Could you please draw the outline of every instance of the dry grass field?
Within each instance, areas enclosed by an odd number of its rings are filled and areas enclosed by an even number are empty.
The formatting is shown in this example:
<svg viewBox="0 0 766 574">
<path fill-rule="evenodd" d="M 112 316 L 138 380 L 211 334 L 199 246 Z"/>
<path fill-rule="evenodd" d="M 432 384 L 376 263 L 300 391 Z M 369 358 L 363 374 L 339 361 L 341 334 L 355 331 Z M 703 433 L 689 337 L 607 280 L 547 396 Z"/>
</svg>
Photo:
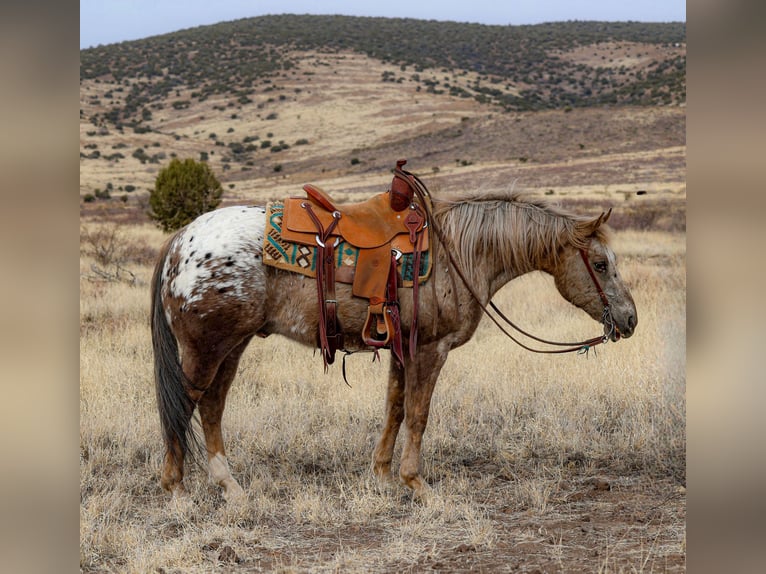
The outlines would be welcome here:
<svg viewBox="0 0 766 574">
<path fill-rule="evenodd" d="M 277 80 L 279 90 L 257 95 L 255 106 L 240 108 L 215 99 L 176 112 L 169 104 L 153 112 L 158 132 L 143 134 L 94 129 L 87 118 L 96 111 L 93 96 L 117 87 L 107 82 L 81 82 L 81 152 L 125 150 L 121 160 L 80 159 L 80 563 L 82 572 L 188 573 L 201 572 L 682 572 L 686 570 L 686 358 L 685 109 L 676 107 L 591 109 L 504 114 L 474 101 L 416 92 L 413 85 L 380 82 L 383 72 L 399 70 L 362 56 L 309 54 L 299 68 Z M 423 474 L 435 491 L 427 502 L 414 502 L 405 488 L 381 489 L 370 474 L 372 452 L 382 424 L 389 356 L 372 365 L 367 354 L 348 358 L 349 388 L 336 364 L 324 375 L 320 356 L 277 336 L 255 341 L 243 357 L 222 421 L 231 470 L 247 493 L 247 502 L 231 508 L 207 481 L 207 470 L 189 466 L 186 480 L 191 502 L 176 504 L 159 487 L 159 473 L 163 450 L 154 394 L 149 317 L 149 283 L 154 257 L 166 237 L 145 218 L 146 197 L 161 164 L 142 164 L 130 154 L 138 146 L 155 153 L 198 159 L 201 152 L 211 152 L 209 163 L 224 185 L 224 203 L 259 203 L 297 193 L 304 182 L 318 183 L 343 202 L 386 188 L 395 159 L 406 157 L 434 194 L 464 188 L 520 188 L 592 215 L 613 206 L 614 244 L 622 274 L 632 291 L 640 315 L 636 335 L 585 355 L 535 356 L 510 343 L 490 322 L 482 322 L 472 342 L 451 353 L 435 391 L 423 449 Z M 545 337 L 583 339 L 600 333 L 600 326 L 563 300 L 548 276 L 533 273 L 509 284 L 494 300 L 514 321 Z M 251 135 L 292 144 L 280 153 L 257 152 L 252 166 L 223 170 L 222 151 L 209 134 L 228 144 Z M 83 202 L 84 195 L 114 184 L 112 199 Z"/>
<path fill-rule="evenodd" d="M 382 421 L 387 363 L 371 364 L 367 358 L 349 357 L 350 388 L 343 383 L 338 365 L 323 375 L 321 361 L 308 350 L 276 336 L 253 344 L 244 357 L 223 418 L 232 471 L 248 493 L 248 503 L 229 508 L 201 469 L 191 468 L 187 478 L 192 503 L 173 504 L 158 484 L 162 448 L 154 398 L 148 310 L 152 247 L 160 246 L 164 236 L 153 227 L 85 224 L 83 228 L 80 317 L 81 333 L 81 568 L 87 572 L 234 572 L 281 571 L 395 572 L 412 571 L 664 572 L 685 570 L 685 238 L 679 233 L 623 231 L 614 238 L 625 280 L 631 285 L 641 319 L 635 336 L 585 356 L 536 356 L 506 341 L 490 323 L 483 323 L 469 345 L 452 352 L 436 390 L 424 448 L 424 475 L 435 488 L 428 503 L 414 503 L 406 489 L 381 491 L 369 472 L 372 452 Z M 554 337 L 581 337 L 599 331 L 598 325 L 561 299 L 548 277 L 536 273 L 513 282 L 498 295 L 497 303 L 530 329 Z M 112 268 L 95 260 L 93 246 L 107 244 L 114 234 L 116 239 L 111 261 L 122 261 L 121 280 L 104 281 Z"/>
</svg>

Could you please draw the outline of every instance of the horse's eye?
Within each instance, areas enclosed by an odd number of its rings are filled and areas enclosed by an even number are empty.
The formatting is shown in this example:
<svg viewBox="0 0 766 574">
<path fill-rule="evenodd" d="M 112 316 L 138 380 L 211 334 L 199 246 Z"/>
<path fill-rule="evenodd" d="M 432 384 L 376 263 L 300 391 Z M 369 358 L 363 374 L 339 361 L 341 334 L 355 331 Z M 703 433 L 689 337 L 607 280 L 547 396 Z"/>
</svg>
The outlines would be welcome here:
<svg viewBox="0 0 766 574">
<path fill-rule="evenodd" d="M 595 262 L 593 266 L 596 271 L 600 273 L 605 273 L 607 270 L 607 263 L 602 261 L 598 261 L 600 262 Z"/>
</svg>

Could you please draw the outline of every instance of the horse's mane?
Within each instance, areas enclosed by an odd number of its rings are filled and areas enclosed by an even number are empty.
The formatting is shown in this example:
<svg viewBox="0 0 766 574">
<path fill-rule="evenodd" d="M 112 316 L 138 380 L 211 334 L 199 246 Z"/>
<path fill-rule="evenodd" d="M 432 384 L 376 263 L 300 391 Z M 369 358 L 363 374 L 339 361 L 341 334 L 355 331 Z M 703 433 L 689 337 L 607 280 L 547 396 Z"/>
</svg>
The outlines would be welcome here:
<svg viewBox="0 0 766 574">
<path fill-rule="evenodd" d="M 490 252 L 501 258 L 505 268 L 526 271 L 540 267 L 540 263 L 554 261 L 561 247 L 570 244 L 577 248 L 587 248 L 591 237 L 595 237 L 604 243 L 608 243 L 608 231 L 601 225 L 594 233 L 583 224 L 593 219 L 575 214 L 542 198 L 529 196 L 515 191 L 501 192 L 466 192 L 446 198 L 434 198 L 434 216 L 439 226 L 454 243 L 453 248 L 458 258 L 466 268 L 471 269 L 476 256 Z"/>
</svg>

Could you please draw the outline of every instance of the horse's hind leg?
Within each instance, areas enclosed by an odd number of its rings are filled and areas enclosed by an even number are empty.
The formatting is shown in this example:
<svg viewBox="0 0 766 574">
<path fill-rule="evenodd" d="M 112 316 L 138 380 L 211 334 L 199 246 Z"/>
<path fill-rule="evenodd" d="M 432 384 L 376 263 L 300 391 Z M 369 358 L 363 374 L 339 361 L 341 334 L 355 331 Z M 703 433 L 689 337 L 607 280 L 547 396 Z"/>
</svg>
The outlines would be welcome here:
<svg viewBox="0 0 766 574">
<path fill-rule="evenodd" d="M 373 471 L 380 481 L 391 482 L 391 465 L 395 444 L 400 427 L 404 417 L 404 398 L 405 378 L 404 369 L 392 358 L 386 400 L 385 425 L 374 452 Z"/>
<path fill-rule="evenodd" d="M 178 408 L 175 415 L 179 420 L 174 423 L 177 428 L 188 428 L 195 404 L 199 401 L 215 376 L 218 365 L 202 357 L 197 353 L 187 350 L 184 354 L 181 366 L 191 387 L 187 386 L 183 392 L 189 400 L 185 399 L 183 408 Z M 185 450 L 176 436 L 168 440 L 161 478 L 161 484 L 164 489 L 176 495 L 185 495 L 185 489 L 183 485 Z M 194 448 L 196 443 L 191 441 L 186 448 Z"/>
<path fill-rule="evenodd" d="M 174 497 L 185 495 L 186 492 L 183 483 L 185 454 L 178 441 L 175 437 L 167 442 L 160 482 L 163 489 L 171 493 Z M 187 420 L 191 418 L 191 411 L 188 415 Z"/>
<path fill-rule="evenodd" d="M 242 488 L 233 477 L 229 469 L 224 448 L 221 425 L 227 394 L 235 375 L 242 354 L 250 340 L 249 336 L 236 347 L 230 353 L 222 362 L 212 383 L 199 401 L 199 409 L 206 442 L 209 476 L 210 482 L 222 487 L 227 501 L 244 495 Z"/>
</svg>

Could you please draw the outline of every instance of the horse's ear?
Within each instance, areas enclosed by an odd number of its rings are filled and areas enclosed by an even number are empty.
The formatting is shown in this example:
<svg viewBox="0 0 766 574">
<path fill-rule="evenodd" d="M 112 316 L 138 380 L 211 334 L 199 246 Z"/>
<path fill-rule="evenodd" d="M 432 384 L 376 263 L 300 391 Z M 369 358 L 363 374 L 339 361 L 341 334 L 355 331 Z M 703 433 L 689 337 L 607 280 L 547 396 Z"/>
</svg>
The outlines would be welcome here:
<svg viewBox="0 0 766 574">
<path fill-rule="evenodd" d="M 612 209 L 610 208 L 607 212 L 603 212 L 595 219 L 583 221 L 576 225 L 583 236 L 588 237 L 592 236 L 600 226 L 608 220 L 611 214 Z"/>
</svg>

